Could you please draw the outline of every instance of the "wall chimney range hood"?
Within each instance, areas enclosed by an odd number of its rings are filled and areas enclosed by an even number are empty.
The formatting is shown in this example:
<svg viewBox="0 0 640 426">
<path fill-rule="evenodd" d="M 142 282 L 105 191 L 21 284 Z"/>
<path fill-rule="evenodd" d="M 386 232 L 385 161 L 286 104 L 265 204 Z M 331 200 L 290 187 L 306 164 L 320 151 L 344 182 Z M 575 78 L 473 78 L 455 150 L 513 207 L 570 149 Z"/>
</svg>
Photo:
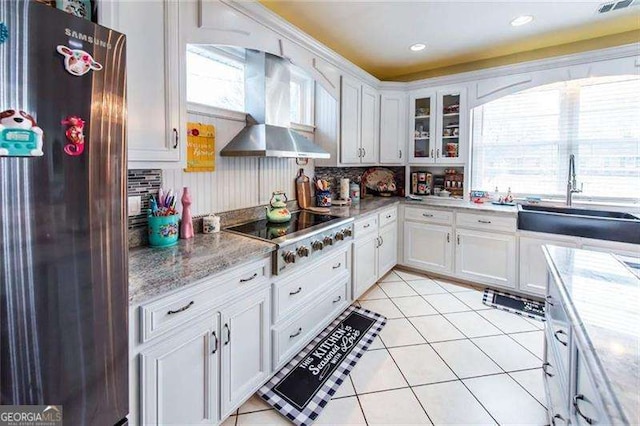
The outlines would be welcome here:
<svg viewBox="0 0 640 426">
<path fill-rule="evenodd" d="M 239 133 L 221 150 L 220 155 L 234 157 L 245 156 L 293 158 L 330 158 L 329 153 L 325 151 L 303 136 L 290 129 L 290 72 L 287 60 L 264 52 L 246 49 L 245 79 L 245 107 L 249 116 L 247 120 L 247 126 Z"/>
</svg>

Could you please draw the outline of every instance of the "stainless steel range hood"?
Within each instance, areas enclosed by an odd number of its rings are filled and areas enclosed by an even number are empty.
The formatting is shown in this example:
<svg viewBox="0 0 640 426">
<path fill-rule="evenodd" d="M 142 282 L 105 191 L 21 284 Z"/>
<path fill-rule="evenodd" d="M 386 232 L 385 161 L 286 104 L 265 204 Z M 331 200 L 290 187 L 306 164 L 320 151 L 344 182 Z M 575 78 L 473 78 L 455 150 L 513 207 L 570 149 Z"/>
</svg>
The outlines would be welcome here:
<svg viewBox="0 0 640 426">
<path fill-rule="evenodd" d="M 221 150 L 220 155 L 233 157 L 242 156 L 308 158 L 330 158 L 329 153 L 325 151 L 303 136 L 289 129 L 290 121 L 290 72 L 288 62 L 282 58 L 262 52 L 248 49 L 246 53 L 245 78 L 245 106 L 248 113 L 247 126 L 239 133 Z"/>
</svg>

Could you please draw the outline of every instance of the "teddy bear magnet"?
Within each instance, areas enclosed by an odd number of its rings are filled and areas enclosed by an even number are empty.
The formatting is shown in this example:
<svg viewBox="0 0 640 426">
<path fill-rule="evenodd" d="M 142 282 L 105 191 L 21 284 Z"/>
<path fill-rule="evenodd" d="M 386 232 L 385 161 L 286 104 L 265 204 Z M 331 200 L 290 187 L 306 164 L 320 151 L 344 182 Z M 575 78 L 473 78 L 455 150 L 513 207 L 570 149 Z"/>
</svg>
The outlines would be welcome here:
<svg viewBox="0 0 640 426">
<path fill-rule="evenodd" d="M 0 112 L 0 156 L 14 156 L 18 157 L 43 156 L 43 132 L 41 128 L 37 126 L 35 119 L 29 114 L 24 111 L 14 109 L 11 109 Z"/>
<path fill-rule="evenodd" d="M 80 49 L 72 49 L 63 45 L 57 45 L 57 52 L 64 56 L 64 61 L 65 69 L 71 74 L 75 76 L 83 76 L 91 70 L 97 71 L 102 70 L 103 66 L 92 58 L 93 57 L 88 53 Z"/>
</svg>

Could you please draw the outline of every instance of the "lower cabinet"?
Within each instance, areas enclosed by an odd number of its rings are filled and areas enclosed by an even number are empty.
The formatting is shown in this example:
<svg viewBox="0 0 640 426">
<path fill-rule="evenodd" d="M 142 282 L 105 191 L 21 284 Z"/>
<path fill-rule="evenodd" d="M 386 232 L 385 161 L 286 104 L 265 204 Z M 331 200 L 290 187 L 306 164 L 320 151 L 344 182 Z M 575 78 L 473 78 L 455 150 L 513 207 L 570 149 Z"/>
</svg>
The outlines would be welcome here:
<svg viewBox="0 0 640 426">
<path fill-rule="evenodd" d="M 230 414 L 240 403 L 254 392 L 269 376 L 271 363 L 269 339 L 270 321 L 271 316 L 270 307 L 269 288 L 238 299 L 241 300 L 221 310 L 221 356 L 222 360 L 221 395 L 221 413 L 223 418 Z"/>
<path fill-rule="evenodd" d="M 381 227 L 379 231 L 378 262 L 378 276 L 381 277 L 391 270 L 397 263 L 398 244 L 397 237 L 397 222 L 393 222 Z"/>
<path fill-rule="evenodd" d="M 145 425 L 168 424 L 216 424 L 218 420 L 218 376 L 220 357 L 220 352 L 218 348 L 219 314 L 209 314 L 191 322 L 179 333 L 142 352 L 140 356 L 141 384 L 141 423 Z"/>
<path fill-rule="evenodd" d="M 378 277 L 378 254 L 377 250 L 378 240 L 378 233 L 371 233 L 360 238 L 354 242 L 353 249 L 353 299 L 357 299 L 361 295 L 377 281 Z"/>
<path fill-rule="evenodd" d="M 519 241 L 519 289 L 524 292 L 535 294 L 540 296 L 544 296 L 546 291 L 547 273 L 546 261 L 542 250 L 542 246 L 548 244 L 559 246 L 577 248 L 578 244 L 574 241 L 569 240 L 541 238 L 526 236 L 520 236 Z"/>
<path fill-rule="evenodd" d="M 406 265 L 430 271 L 436 272 L 449 273 L 453 272 L 453 248 L 452 244 L 453 236 L 453 231 L 451 226 L 438 225 L 423 223 L 411 222 L 408 221 L 404 223 L 404 261 Z"/>
<path fill-rule="evenodd" d="M 477 282 L 487 284 L 493 284 L 503 287 L 516 288 L 516 237 L 513 235 L 463 229 L 459 227 L 456 231 L 456 245 L 455 260 L 457 276 Z"/>
</svg>

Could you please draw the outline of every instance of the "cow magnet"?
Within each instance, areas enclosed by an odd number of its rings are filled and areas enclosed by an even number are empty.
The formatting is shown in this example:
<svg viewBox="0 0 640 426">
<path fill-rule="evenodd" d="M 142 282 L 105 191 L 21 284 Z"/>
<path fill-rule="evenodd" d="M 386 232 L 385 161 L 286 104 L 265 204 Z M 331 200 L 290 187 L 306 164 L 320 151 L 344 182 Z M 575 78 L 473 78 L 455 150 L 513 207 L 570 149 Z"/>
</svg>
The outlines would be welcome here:
<svg viewBox="0 0 640 426">
<path fill-rule="evenodd" d="M 68 126 L 66 133 L 65 132 L 67 139 L 70 143 L 64 146 L 64 151 L 67 155 L 74 156 L 78 156 L 82 154 L 84 150 L 84 135 L 83 131 L 85 122 L 82 118 L 75 116 L 71 116 L 60 122 L 64 125 Z"/>
<path fill-rule="evenodd" d="M 4 22 L 0 22 L 0 44 L 2 44 L 6 42 L 9 37 L 9 32 L 8 28 Z"/>
<path fill-rule="evenodd" d="M 26 112 L 15 109 L 10 109 L 0 112 L 0 156 L 14 156 L 18 157 L 39 156 L 43 155 L 42 147 L 43 143 L 43 131 L 37 124 L 34 118 Z"/>
<path fill-rule="evenodd" d="M 103 68 L 101 64 L 95 61 L 90 54 L 80 49 L 72 49 L 63 45 L 57 45 L 57 51 L 65 57 L 64 62 L 66 71 L 75 76 L 81 76 L 87 73 L 91 70 L 98 71 Z"/>
</svg>

